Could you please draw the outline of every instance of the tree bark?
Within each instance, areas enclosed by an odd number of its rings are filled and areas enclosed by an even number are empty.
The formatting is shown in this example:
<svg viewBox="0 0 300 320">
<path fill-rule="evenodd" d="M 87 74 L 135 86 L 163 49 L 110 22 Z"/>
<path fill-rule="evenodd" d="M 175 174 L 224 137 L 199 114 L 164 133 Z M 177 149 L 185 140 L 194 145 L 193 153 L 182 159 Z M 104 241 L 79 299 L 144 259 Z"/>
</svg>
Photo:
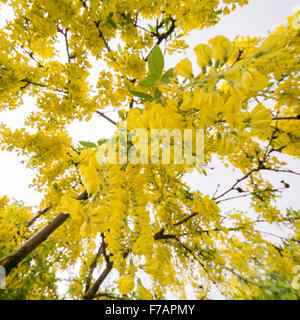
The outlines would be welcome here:
<svg viewBox="0 0 300 320">
<path fill-rule="evenodd" d="M 1 259 L 0 263 L 5 269 L 7 276 L 13 268 L 14 268 L 25 258 L 50 236 L 53 232 L 57 229 L 67 220 L 70 215 L 67 213 L 59 213 L 56 217 L 52 219 L 49 223 L 34 235 L 30 238 L 20 247 L 7 256 Z M 87 199 L 88 195 L 86 191 L 82 192 L 77 198 L 77 200 L 83 200 Z"/>
<path fill-rule="evenodd" d="M 29 227 L 41 216 L 51 209 L 51 206 L 50 206 L 48 207 L 47 207 L 39 211 L 32 219 L 28 221 L 27 226 L 28 227 Z"/>
<path fill-rule="evenodd" d="M 113 262 L 109 261 L 106 266 L 105 268 L 99 277 L 95 282 L 93 286 L 87 291 L 83 297 L 83 300 L 90 300 L 94 299 L 100 286 L 106 278 L 112 269 L 113 265 Z"/>
<path fill-rule="evenodd" d="M 43 228 L 34 235 L 29 239 L 20 247 L 7 256 L 0 260 L 0 265 L 4 266 L 7 276 L 12 269 L 16 267 L 19 263 L 33 251 L 43 242 L 59 227 L 69 218 L 69 214 L 60 213 Z"/>
</svg>

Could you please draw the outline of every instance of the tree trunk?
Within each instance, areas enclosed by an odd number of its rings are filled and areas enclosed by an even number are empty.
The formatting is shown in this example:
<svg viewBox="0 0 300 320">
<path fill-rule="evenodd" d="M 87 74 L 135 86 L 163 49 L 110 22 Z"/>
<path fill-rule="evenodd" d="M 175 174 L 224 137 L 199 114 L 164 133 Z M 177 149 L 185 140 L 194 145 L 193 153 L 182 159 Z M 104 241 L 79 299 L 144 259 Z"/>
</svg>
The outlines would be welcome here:
<svg viewBox="0 0 300 320">
<path fill-rule="evenodd" d="M 43 228 L 34 235 L 29 239 L 20 247 L 7 256 L 1 259 L 0 263 L 5 269 L 7 276 L 13 268 L 14 268 L 25 258 L 42 243 L 58 228 L 67 220 L 70 215 L 67 213 L 60 213 Z M 88 198 L 88 195 L 86 191 L 82 192 L 77 198 L 77 200 L 84 200 Z"/>
<path fill-rule="evenodd" d="M 59 227 L 69 218 L 69 214 L 60 213 L 43 228 L 34 235 L 29 239 L 20 247 L 7 256 L 0 260 L 0 265 L 4 266 L 7 276 L 11 270 L 15 267 L 27 256 L 34 250 L 43 242 Z"/>
</svg>

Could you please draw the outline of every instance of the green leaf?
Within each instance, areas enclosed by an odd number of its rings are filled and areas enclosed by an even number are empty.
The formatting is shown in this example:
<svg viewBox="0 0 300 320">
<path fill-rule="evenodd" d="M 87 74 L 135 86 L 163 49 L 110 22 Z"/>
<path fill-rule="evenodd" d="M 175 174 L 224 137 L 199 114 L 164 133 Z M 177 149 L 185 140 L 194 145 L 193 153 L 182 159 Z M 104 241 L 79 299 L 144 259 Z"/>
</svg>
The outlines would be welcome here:
<svg viewBox="0 0 300 320">
<path fill-rule="evenodd" d="M 154 99 L 159 99 L 161 96 L 162 95 L 160 90 L 157 88 L 156 89 L 154 95 Z"/>
<path fill-rule="evenodd" d="M 163 70 L 164 66 L 164 57 L 160 48 L 158 45 L 155 45 L 152 50 L 148 58 L 148 67 L 150 74 L 156 75 L 158 77 L 160 76 Z"/>
<path fill-rule="evenodd" d="M 131 23 L 135 20 L 131 17 L 131 16 L 129 12 L 126 16 L 126 22 L 130 24 Z"/>
<path fill-rule="evenodd" d="M 117 28 L 117 26 L 114 22 L 114 21 L 110 19 L 107 21 L 111 27 L 116 28 Z"/>
<path fill-rule="evenodd" d="M 165 84 L 169 84 L 170 83 L 170 79 L 168 78 L 161 78 L 160 81 L 161 82 Z"/>
<path fill-rule="evenodd" d="M 173 76 L 174 75 L 173 68 L 172 68 L 168 70 L 164 73 L 164 75 L 160 78 L 160 82 L 167 84 L 171 83 L 170 82 L 170 80 Z"/>
<path fill-rule="evenodd" d="M 139 82 L 139 85 L 144 88 L 150 88 L 156 84 L 158 79 L 159 79 L 159 75 L 158 75 L 151 74 L 147 76 L 147 78 Z"/>
<path fill-rule="evenodd" d="M 128 91 L 132 94 L 140 98 L 151 102 L 152 100 L 153 102 L 153 97 L 148 94 L 144 93 L 145 92 L 133 91 Z"/>
<path fill-rule="evenodd" d="M 79 142 L 83 147 L 88 148 L 93 148 L 98 146 L 95 144 L 96 143 L 86 141 L 79 141 Z"/>
<path fill-rule="evenodd" d="M 124 55 L 124 53 L 120 44 L 118 44 L 118 50 L 121 57 L 125 56 Z"/>
<path fill-rule="evenodd" d="M 99 139 L 97 142 L 98 146 L 100 146 L 108 141 L 108 139 L 107 139 L 101 138 L 103 139 Z"/>
<path fill-rule="evenodd" d="M 179 109 L 182 104 L 183 102 L 183 99 L 180 99 L 178 102 L 178 107 Z"/>
<path fill-rule="evenodd" d="M 193 200 L 193 194 L 191 193 L 187 190 L 180 188 L 177 190 L 183 195 L 185 199 L 192 200 Z"/>
<path fill-rule="evenodd" d="M 172 78 L 174 75 L 174 70 L 175 69 L 171 68 L 169 69 L 164 73 L 163 78 Z"/>
<path fill-rule="evenodd" d="M 122 111 L 118 111 L 118 114 L 120 118 L 124 121 L 126 120 L 126 116 L 125 115 Z"/>
<path fill-rule="evenodd" d="M 169 25 L 171 21 L 170 17 L 168 17 L 164 19 L 164 22 L 166 30 L 168 30 Z"/>
<path fill-rule="evenodd" d="M 148 23 L 149 28 L 152 33 L 156 33 L 156 28 L 149 24 Z"/>
<path fill-rule="evenodd" d="M 30 91 L 29 95 L 32 96 L 38 93 L 40 91 L 36 88 L 35 88 L 31 90 Z"/>
</svg>

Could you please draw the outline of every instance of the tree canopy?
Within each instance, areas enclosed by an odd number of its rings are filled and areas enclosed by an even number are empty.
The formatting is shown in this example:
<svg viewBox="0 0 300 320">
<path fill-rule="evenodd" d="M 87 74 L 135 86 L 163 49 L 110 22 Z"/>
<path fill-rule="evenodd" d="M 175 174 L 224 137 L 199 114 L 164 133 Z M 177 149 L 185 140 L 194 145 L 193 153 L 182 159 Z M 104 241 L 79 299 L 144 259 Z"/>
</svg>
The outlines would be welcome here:
<svg viewBox="0 0 300 320">
<path fill-rule="evenodd" d="M 0 198 L 0 264 L 6 268 L 6 290 L 0 290 L 0 297 L 4 299 L 60 299 L 60 286 L 67 287 L 65 298 L 80 299 L 164 299 L 169 292 L 181 299 L 185 298 L 185 287 L 189 283 L 198 299 L 207 299 L 211 288 L 215 287 L 228 298 L 260 298 L 271 285 L 269 281 L 256 280 L 259 273 L 280 274 L 288 282 L 292 281 L 294 265 L 300 265 L 300 212 L 291 208 L 279 210 L 276 199 L 290 186 L 284 179 L 279 185 L 264 173 L 300 176 L 280 156 L 299 159 L 300 139 L 299 122 L 300 118 L 299 95 L 300 35 L 299 12 L 288 18 L 285 24 L 272 31 L 265 37 L 237 37 L 232 41 L 221 34 L 204 43 L 195 43 L 193 50 L 197 65 L 186 57 L 169 69 L 164 68 L 169 55 L 187 50 L 185 39 L 191 30 L 213 27 L 224 16 L 249 2 L 245 0 L 138 1 L 134 0 L 1 0 L 13 9 L 14 17 L 0 30 L 0 111 L 24 108 L 24 99 L 31 95 L 35 107 L 20 128 L 14 129 L 2 122 L 0 129 L 0 146 L 2 150 L 14 151 L 26 158 L 26 166 L 35 173 L 32 187 L 44 194 L 39 213 L 5 197 Z M 155 130 L 202 130 L 204 140 L 202 161 L 177 163 L 171 155 L 171 164 L 163 164 L 161 151 L 156 162 L 143 163 L 111 162 L 111 156 L 120 154 L 126 137 L 125 157 L 141 145 L 151 141 L 151 131 Z M 227 188 L 217 189 L 214 194 L 207 194 L 200 189 L 195 191 L 184 180 L 185 174 L 197 169 L 199 175 L 210 175 L 209 167 L 216 159 L 235 169 L 241 176 Z M 111 153 L 107 140 L 95 133 L 94 140 L 75 143 L 67 132 L 67 126 L 74 121 L 89 121 L 95 113 L 115 126 L 114 142 L 117 152 Z M 277 242 L 265 237 L 263 229 L 268 224 L 287 231 L 287 235 Z M 222 203 L 241 197 L 249 203 L 249 212 L 237 209 L 224 210 Z M 119 130 L 125 124 L 129 131 L 142 128 L 147 134 L 145 140 L 132 139 Z M 98 63 L 104 65 L 96 83 L 91 83 L 89 77 L 92 67 Z M 115 121 L 104 112 L 109 107 L 118 112 L 119 120 Z M 191 147 L 193 157 L 196 152 L 196 142 L 194 138 Z M 172 155 L 176 148 L 175 138 L 171 138 Z M 224 182 L 221 176 L 215 187 Z"/>
</svg>

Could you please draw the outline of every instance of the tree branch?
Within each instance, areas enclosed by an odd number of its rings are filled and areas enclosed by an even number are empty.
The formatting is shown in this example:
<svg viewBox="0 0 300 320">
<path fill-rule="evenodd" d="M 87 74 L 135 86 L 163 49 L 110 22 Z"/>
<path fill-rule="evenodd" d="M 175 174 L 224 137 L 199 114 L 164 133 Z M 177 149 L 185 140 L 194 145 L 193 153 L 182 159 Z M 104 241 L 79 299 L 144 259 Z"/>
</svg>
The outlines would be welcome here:
<svg viewBox="0 0 300 320">
<path fill-rule="evenodd" d="M 49 206 L 43 209 L 38 211 L 38 212 L 32 219 L 28 221 L 27 226 L 28 227 L 30 227 L 40 216 L 44 214 L 51 209 L 51 206 Z"/>
<path fill-rule="evenodd" d="M 294 117 L 276 117 L 271 120 L 300 120 L 300 115 L 298 115 Z"/>
<path fill-rule="evenodd" d="M 65 29 L 65 32 L 61 29 L 58 27 L 57 28 L 58 32 L 62 34 L 64 36 L 66 49 L 67 55 L 68 63 L 70 63 L 72 58 L 71 57 L 69 45 L 68 40 L 68 29 Z"/>
<path fill-rule="evenodd" d="M 250 171 L 244 176 L 236 181 L 236 183 L 231 187 L 220 195 L 216 197 L 212 198 L 212 200 L 216 201 L 218 199 L 222 197 L 231 191 L 234 190 L 237 185 L 242 181 L 246 179 L 252 174 L 255 172 L 259 171 L 259 169 L 257 168 L 255 169 L 253 169 Z"/>
<path fill-rule="evenodd" d="M 93 267 L 95 268 L 96 266 L 97 260 L 100 255 L 102 253 L 104 257 L 106 262 L 106 267 L 100 275 L 98 279 L 97 279 L 92 287 L 90 287 L 90 282 L 88 288 L 85 293 L 83 297 L 84 300 L 91 300 L 95 298 L 98 290 L 100 286 L 106 278 L 112 269 L 113 265 L 113 261 L 110 261 L 109 256 L 106 251 L 106 249 L 107 245 L 105 241 L 105 237 L 104 233 L 101 233 L 102 243 L 100 248 L 97 254 L 99 256 L 98 257 L 96 256 L 94 261 L 92 262 L 94 263 Z M 124 257 L 128 256 L 124 253 Z M 93 272 L 94 268 L 92 271 Z"/>
<path fill-rule="evenodd" d="M 103 34 L 99 26 L 100 25 L 100 21 L 98 21 L 94 22 L 94 23 L 98 31 L 99 36 L 103 41 L 108 52 L 111 52 L 112 51 L 108 43 L 105 39 Z"/>
<path fill-rule="evenodd" d="M 113 265 L 113 262 L 109 261 L 101 274 L 92 287 L 87 291 L 83 297 L 84 300 L 90 300 L 94 299 L 98 290 L 100 286 L 106 278 L 112 269 Z"/>
<path fill-rule="evenodd" d="M 100 116 L 104 118 L 114 125 L 115 125 L 116 127 L 117 123 L 105 115 L 104 113 L 97 110 L 96 113 L 100 115 Z"/>
<path fill-rule="evenodd" d="M 104 241 L 103 243 L 102 241 L 101 244 L 97 253 L 89 267 L 88 276 L 87 274 L 86 281 L 86 285 L 85 292 L 89 292 L 88 291 L 90 288 L 92 277 L 92 275 L 97 265 L 98 260 L 100 256 L 103 252 L 103 245 L 105 245 Z"/>
<path fill-rule="evenodd" d="M 106 297 L 111 299 L 120 300 L 127 300 L 122 297 L 120 296 L 115 296 L 109 293 L 99 293 L 95 295 L 95 298 Z"/>
<path fill-rule="evenodd" d="M 4 266 L 7 276 L 10 272 L 14 268 L 25 258 L 33 251 L 43 242 L 59 227 L 68 219 L 69 215 L 70 214 L 60 213 L 43 228 L 39 231 L 33 236 L 29 239 L 20 247 L 9 255 L 0 260 L 0 265 Z"/>
<path fill-rule="evenodd" d="M 7 256 L 1 259 L 0 263 L 5 269 L 7 276 L 13 268 L 14 268 L 22 261 L 31 253 L 42 243 L 47 240 L 48 237 L 66 221 L 69 217 L 69 213 L 61 213 L 56 216 L 44 227 L 30 238 L 22 245 L 17 249 Z M 82 192 L 77 198 L 77 200 L 82 200 L 86 199 L 88 195 L 86 191 Z"/>
<path fill-rule="evenodd" d="M 195 212 L 193 213 L 187 217 L 180 221 L 174 224 L 174 226 L 177 226 L 189 220 L 195 216 L 198 215 L 199 212 Z"/>
</svg>

